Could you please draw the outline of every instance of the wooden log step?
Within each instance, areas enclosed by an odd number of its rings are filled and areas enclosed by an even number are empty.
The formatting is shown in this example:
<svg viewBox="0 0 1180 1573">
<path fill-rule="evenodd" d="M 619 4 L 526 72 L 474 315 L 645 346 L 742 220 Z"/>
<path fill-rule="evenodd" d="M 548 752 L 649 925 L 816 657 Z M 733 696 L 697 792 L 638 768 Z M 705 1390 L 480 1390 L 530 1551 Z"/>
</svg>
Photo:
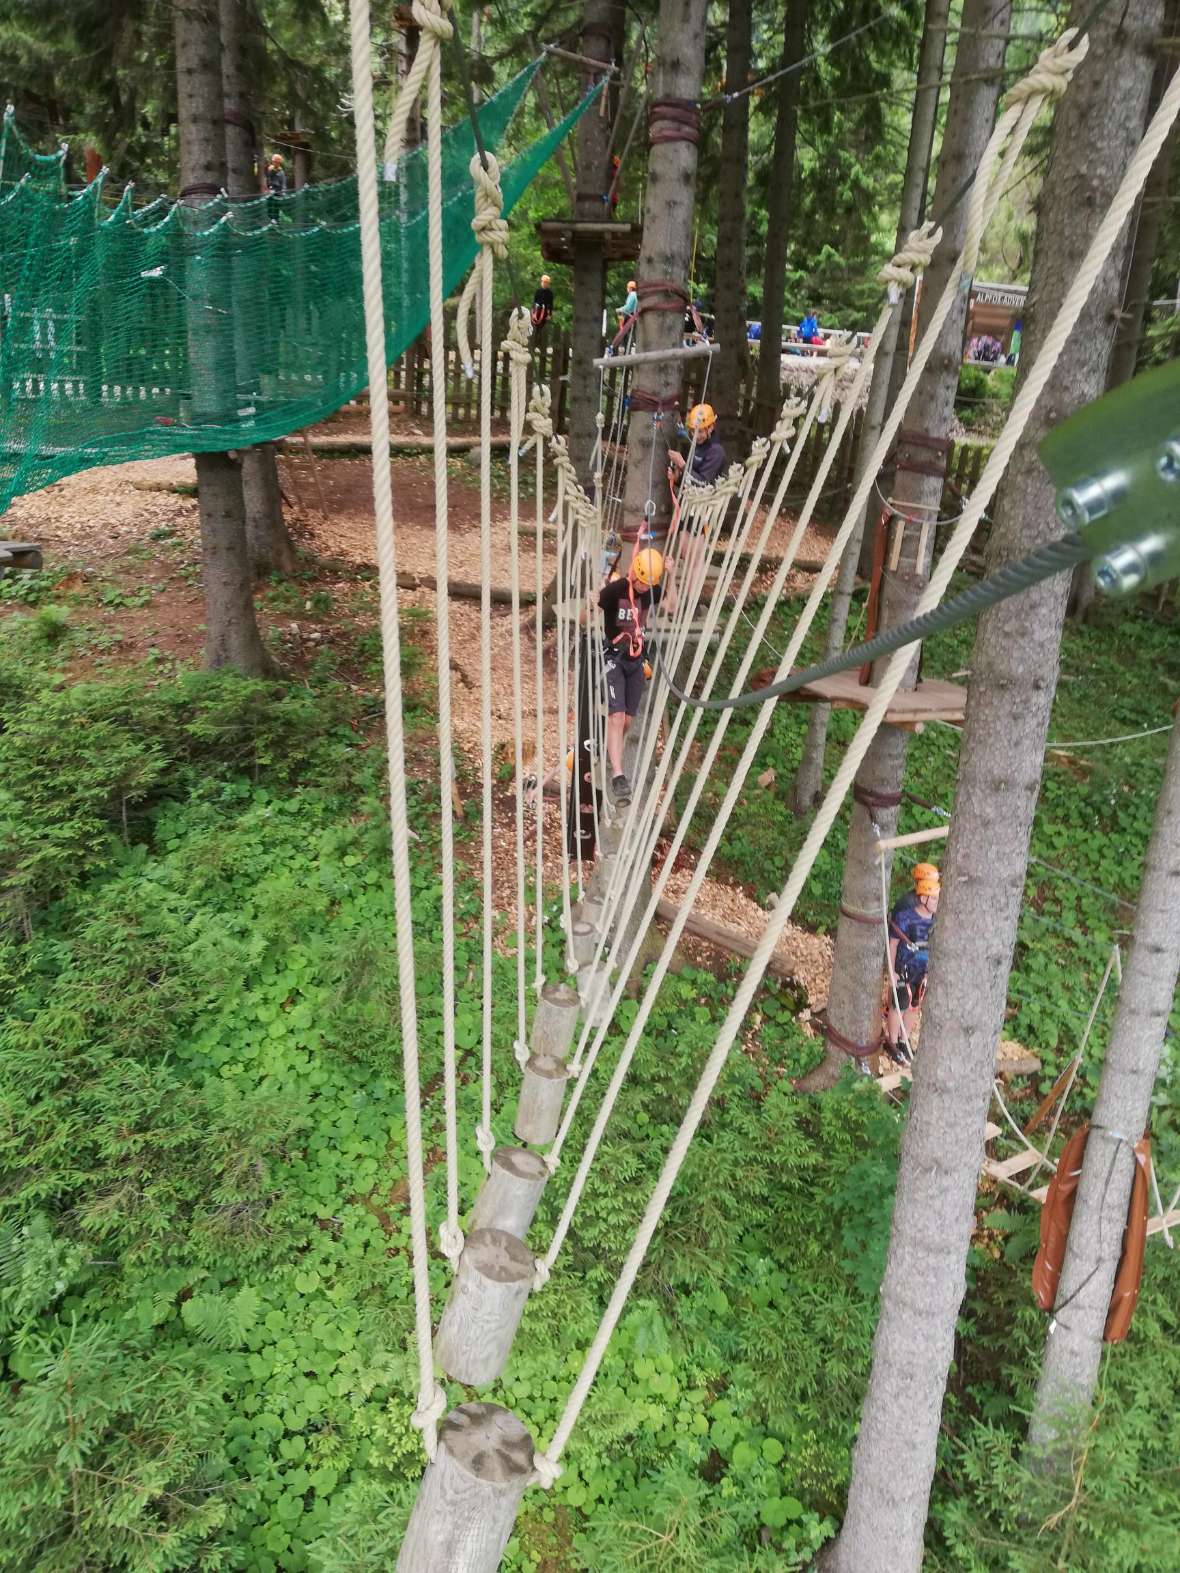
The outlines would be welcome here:
<svg viewBox="0 0 1180 1573">
<path fill-rule="evenodd" d="M 984 1138 L 985 1142 L 991 1141 L 1002 1134 L 1002 1128 L 999 1126 L 989 1121 L 985 1126 Z"/>
<path fill-rule="evenodd" d="M 1040 1160 L 1040 1155 L 1027 1149 L 1006 1160 L 986 1160 L 982 1171 L 996 1179 L 1005 1180 L 1011 1179 L 1036 1165 Z"/>
<path fill-rule="evenodd" d="M 1165 1225 L 1170 1229 L 1180 1228 L 1180 1210 L 1174 1210 L 1162 1216 L 1157 1215 L 1149 1219 L 1146 1232 L 1150 1236 L 1163 1232 Z"/>
</svg>

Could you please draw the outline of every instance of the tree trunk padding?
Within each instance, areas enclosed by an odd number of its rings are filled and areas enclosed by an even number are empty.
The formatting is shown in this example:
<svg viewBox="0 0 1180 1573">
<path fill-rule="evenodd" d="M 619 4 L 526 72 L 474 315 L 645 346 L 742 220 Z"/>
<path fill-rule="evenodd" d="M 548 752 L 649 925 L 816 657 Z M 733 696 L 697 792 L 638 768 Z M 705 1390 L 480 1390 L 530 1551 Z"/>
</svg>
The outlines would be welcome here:
<svg viewBox="0 0 1180 1573">
<path fill-rule="evenodd" d="M 1037 1303 L 1044 1312 L 1054 1310 L 1089 1132 L 1088 1122 L 1072 1134 L 1063 1150 L 1042 1210 L 1039 1248 L 1032 1271 L 1032 1284 Z M 1105 1343 L 1122 1342 L 1129 1331 L 1141 1284 L 1149 1211 L 1150 1139 L 1145 1135 L 1135 1146 L 1135 1166 L 1123 1244 L 1103 1334 Z"/>
</svg>

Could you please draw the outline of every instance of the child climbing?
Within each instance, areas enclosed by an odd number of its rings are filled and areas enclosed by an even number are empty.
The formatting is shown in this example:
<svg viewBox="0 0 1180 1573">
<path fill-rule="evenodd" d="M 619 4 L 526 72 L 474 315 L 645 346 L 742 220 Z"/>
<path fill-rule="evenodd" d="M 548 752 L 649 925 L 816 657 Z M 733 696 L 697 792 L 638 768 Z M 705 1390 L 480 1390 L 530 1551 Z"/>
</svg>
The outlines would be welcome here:
<svg viewBox="0 0 1180 1573">
<path fill-rule="evenodd" d="M 682 481 L 688 486 L 708 486 L 715 483 L 725 468 L 726 452 L 716 433 L 717 416 L 712 406 L 702 403 L 689 410 L 685 425 L 686 435 L 696 440 L 688 458 L 672 448 L 668 453 L 668 479 L 674 494 Z M 695 601 L 703 585 L 705 563 L 700 521 L 691 519 L 681 525 L 678 504 L 676 510 L 676 526 L 679 537 L 678 555 L 685 571 L 682 581 L 683 592 Z"/>
<path fill-rule="evenodd" d="M 889 917 L 889 943 L 890 983 L 886 1024 L 886 1050 L 895 1063 L 907 1065 L 913 1062 L 909 1039 L 917 1020 L 927 981 L 929 940 L 939 902 L 940 874 L 935 864 L 919 863 L 912 870 L 914 890 L 895 905 Z"/>
<path fill-rule="evenodd" d="M 616 309 L 620 336 L 631 326 L 638 310 L 637 285 L 635 280 L 629 280 L 627 284 L 627 294 L 621 307 Z"/>
<path fill-rule="evenodd" d="M 645 628 L 648 610 L 661 602 L 669 609 L 672 604 L 671 573 L 659 552 L 647 547 L 635 554 L 627 573 L 606 583 L 598 593 L 598 605 L 603 613 L 605 628 L 604 670 L 608 701 L 606 748 L 612 776 L 612 790 L 616 803 L 622 806 L 631 801 L 631 787 L 623 768 L 624 739 L 639 708 L 646 680 L 645 663 Z"/>
</svg>

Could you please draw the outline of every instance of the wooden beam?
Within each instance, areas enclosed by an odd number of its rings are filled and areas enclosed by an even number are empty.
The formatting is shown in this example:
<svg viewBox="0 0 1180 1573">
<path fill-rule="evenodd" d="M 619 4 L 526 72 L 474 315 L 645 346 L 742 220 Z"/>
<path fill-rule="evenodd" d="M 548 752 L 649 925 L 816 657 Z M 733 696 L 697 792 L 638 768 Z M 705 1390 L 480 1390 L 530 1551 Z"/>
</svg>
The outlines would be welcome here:
<svg viewBox="0 0 1180 1573">
<path fill-rule="evenodd" d="M 719 353 L 719 346 L 711 343 L 699 343 L 665 350 L 637 351 L 596 358 L 593 362 L 594 367 L 609 369 L 639 364 L 708 357 Z"/>
<path fill-rule="evenodd" d="M 897 836 L 879 838 L 875 844 L 876 850 L 880 856 L 885 850 L 919 844 L 948 837 L 950 825 L 941 826 Z"/>
<path fill-rule="evenodd" d="M 754 955 L 756 943 L 740 933 L 700 916 L 694 912 L 690 912 L 684 926 L 685 932 L 718 948 L 748 959 Z M 784 980 L 798 984 L 802 981 L 788 963 L 772 954 L 767 966 L 767 971 Z M 675 922 L 681 910 L 675 903 L 662 898 L 658 903 L 657 915 L 660 920 L 669 924 Z"/>
</svg>

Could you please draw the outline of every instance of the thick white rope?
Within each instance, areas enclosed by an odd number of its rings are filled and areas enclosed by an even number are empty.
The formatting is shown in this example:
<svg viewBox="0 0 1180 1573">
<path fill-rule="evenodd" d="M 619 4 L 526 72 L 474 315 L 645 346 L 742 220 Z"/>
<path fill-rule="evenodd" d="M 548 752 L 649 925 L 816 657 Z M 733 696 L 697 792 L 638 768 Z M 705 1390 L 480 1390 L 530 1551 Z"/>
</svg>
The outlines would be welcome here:
<svg viewBox="0 0 1180 1573">
<path fill-rule="evenodd" d="M 535 845 L 535 956 L 534 989 L 539 996 L 544 984 L 543 940 L 544 936 L 544 830 L 545 820 L 543 798 L 544 752 L 544 648 L 543 643 L 544 555 L 544 459 L 546 440 L 553 435 L 550 389 L 539 384 L 534 387 L 527 414 L 532 434 L 522 448 L 522 457 L 531 445 L 535 450 L 535 528 L 534 671 L 535 693 L 535 770 L 537 782 L 535 805 L 536 840 Z M 559 770 L 564 772 L 565 762 L 563 753 L 559 758 Z"/>
<path fill-rule="evenodd" d="M 445 399 L 432 392 L 446 388 L 446 352 L 443 307 L 443 244 L 441 63 L 438 39 L 451 36 L 451 23 L 438 12 L 438 0 L 421 0 L 417 8 L 436 18 L 428 35 L 434 46 L 428 52 L 427 92 L 428 258 L 431 337 L 433 472 L 435 511 L 435 598 L 440 779 L 444 1086 L 447 1216 L 439 1231 L 441 1249 L 455 1269 L 465 1243 L 459 1219 L 456 1037 L 454 828 L 453 823 L 454 765 L 451 698 L 448 539 L 449 534 Z"/>
<path fill-rule="evenodd" d="M 530 328 L 529 317 L 523 306 L 514 309 L 501 351 L 508 357 L 510 393 L 509 472 L 510 488 L 510 568 L 512 673 L 515 798 L 517 1032 L 514 1050 L 522 1071 L 529 1058 L 527 1023 L 526 865 L 525 861 L 523 733 L 524 729 L 520 596 L 519 457 L 523 440 L 530 356 L 528 346 Z"/>
<path fill-rule="evenodd" d="M 475 1137 L 486 1171 L 490 1173 L 494 1139 L 492 1121 L 493 926 L 494 922 L 493 845 L 492 632 L 491 609 L 492 552 L 491 486 L 491 414 L 495 363 L 492 332 L 494 252 L 505 255 L 507 226 L 500 216 L 502 205 L 496 160 L 488 154 L 489 171 L 483 169 L 478 152 L 469 165 L 475 188 L 475 215 L 471 226 L 481 244 L 480 254 L 460 303 L 457 327 L 463 359 L 469 359 L 463 303 L 473 301 L 478 288 L 480 319 L 480 544 L 481 612 L 480 664 L 481 677 L 482 895 L 482 1037 L 481 1122 Z"/>
<path fill-rule="evenodd" d="M 565 497 L 568 473 L 557 463 L 557 501 L 556 505 L 557 543 L 556 607 L 557 619 L 555 647 L 558 690 L 558 757 L 559 811 L 558 844 L 563 874 L 561 882 L 562 906 L 562 927 L 565 946 L 564 964 L 567 974 L 576 971 L 569 948 L 572 925 L 568 849 L 570 786 L 570 773 L 566 769 L 569 746 L 567 722 L 569 711 L 568 667 L 566 641 L 568 606 L 569 543 L 571 535 Z M 554 439 L 554 448 L 560 439 Z"/>
<path fill-rule="evenodd" d="M 426 1223 L 408 817 L 405 788 L 405 765 L 395 546 L 389 439 L 389 413 L 376 145 L 371 72 L 369 0 L 352 0 L 349 16 L 367 366 L 383 662 L 400 1013 L 405 1100 L 407 1168 L 419 1391 L 413 1422 L 421 1430 L 427 1457 L 435 1457 L 438 1420 L 445 1411 L 446 1397 L 434 1380 L 428 1242 Z"/>
<path fill-rule="evenodd" d="M 441 45 L 452 37 L 453 26 L 444 13 L 451 8 L 451 0 L 412 0 L 411 11 L 420 36 L 417 51 L 405 78 L 399 87 L 387 133 L 383 156 L 383 175 L 387 182 L 394 181 L 404 144 L 409 119 L 423 84 L 434 70 L 439 68 Z M 428 125 L 428 135 L 435 131 L 435 122 Z M 432 100 L 427 113 L 433 115 Z M 441 121 L 436 126 L 441 135 Z M 441 216 L 441 193 L 438 209 Z"/>
<path fill-rule="evenodd" d="M 814 821 L 736 995 L 670 1151 L 600 1325 L 549 1448 L 542 1480 L 550 1479 L 587 1396 L 701 1118 L 773 952 L 860 765 L 906 672 L 913 646 L 892 654 L 874 697 Z M 1044 389 L 1180 109 L 1180 78 L 1178 74 L 1169 86 L 1072 283 L 971 498 L 917 607 L 918 616 L 938 605 Z M 1074 66 L 1084 57 L 1084 43 L 1073 55 Z"/>
</svg>

